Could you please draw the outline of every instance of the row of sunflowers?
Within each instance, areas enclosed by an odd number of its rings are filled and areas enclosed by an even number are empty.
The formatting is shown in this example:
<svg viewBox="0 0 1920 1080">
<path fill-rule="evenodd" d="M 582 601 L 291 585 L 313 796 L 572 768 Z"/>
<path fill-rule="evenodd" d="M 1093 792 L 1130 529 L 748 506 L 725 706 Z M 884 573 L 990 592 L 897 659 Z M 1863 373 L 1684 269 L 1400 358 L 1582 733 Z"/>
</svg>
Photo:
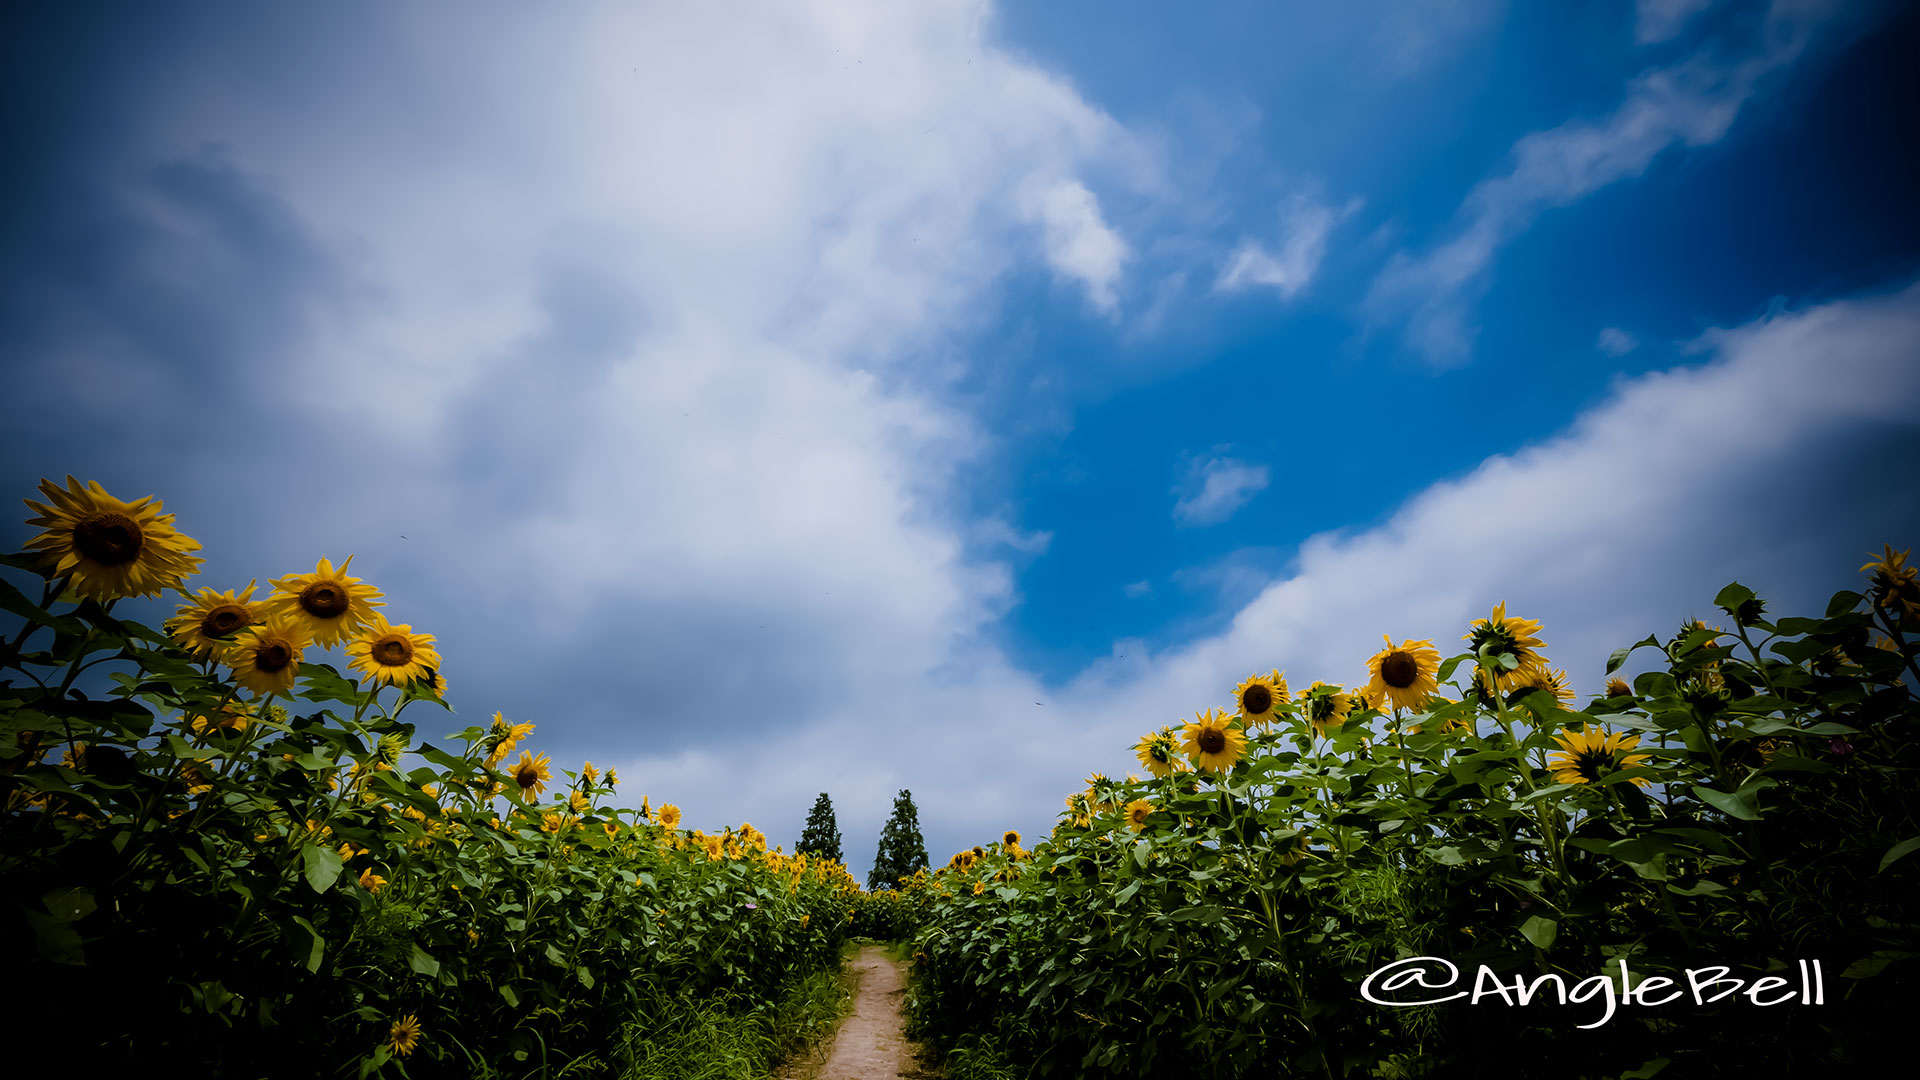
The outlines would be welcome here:
<svg viewBox="0 0 1920 1080">
<path fill-rule="evenodd" d="M 200 548 L 152 498 L 128 502 L 70 478 L 66 487 L 43 481 L 25 552 L 1 559 L 0 604 L 18 623 L 0 641 L 0 919 L 17 1031 L 60 1033 L 57 1042 L 25 1039 L 16 1064 L 43 1050 L 65 1074 L 92 1074 L 162 1059 L 212 1075 L 484 1075 L 607 1071 L 622 1066 L 615 1034 L 689 996 L 765 1003 L 798 978 L 835 967 L 862 893 L 841 864 L 782 851 L 749 823 L 714 834 L 684 828 L 676 805 L 618 807 L 615 770 L 556 771 L 549 757 L 524 747 L 535 726 L 502 717 L 426 742 L 415 720 L 445 714 L 447 687 L 433 636 L 387 620 L 382 592 L 327 560 L 258 588 L 186 591 Z M 114 615 L 117 601 L 174 594 L 183 601 L 159 631 Z M 13 582 L 38 583 L 37 601 Z"/>
<path fill-rule="evenodd" d="M 1583 703 L 1547 657 L 1543 626 L 1498 607 L 1467 629 L 1464 652 L 1445 659 L 1432 640 L 1386 640 L 1354 687 L 1316 681 L 1295 693 L 1277 668 L 1238 683 L 1230 705 L 1143 735 L 1133 748 L 1147 776 L 1093 777 L 1069 796 L 1054 832 L 1027 851 L 1014 831 L 900 883 L 916 961 L 912 1023 L 924 1036 L 1055 1076 L 1511 1076 L 1590 1077 L 1819 1075 L 1901 1059 L 1905 1005 L 1920 998 L 1920 705 L 1920 579 L 1891 547 L 1866 566 L 1866 591 L 1838 593 L 1820 618 L 1769 618 L 1764 602 L 1738 583 L 1717 594 L 1726 627 L 1688 619 L 1671 638 L 1650 637 L 1610 657 L 1604 691 Z M 1648 1001 L 1645 990 L 1721 965 L 1747 982 L 1804 971 L 1822 976 L 1820 993 L 1766 1008 L 1737 993 Z M 1383 1004 L 1360 992 L 1373 972 L 1431 957 L 1400 982 L 1422 990 L 1462 972 L 1455 998 L 1437 991 Z M 1619 674 L 1638 651 L 1653 663 L 1630 681 Z"/>
</svg>

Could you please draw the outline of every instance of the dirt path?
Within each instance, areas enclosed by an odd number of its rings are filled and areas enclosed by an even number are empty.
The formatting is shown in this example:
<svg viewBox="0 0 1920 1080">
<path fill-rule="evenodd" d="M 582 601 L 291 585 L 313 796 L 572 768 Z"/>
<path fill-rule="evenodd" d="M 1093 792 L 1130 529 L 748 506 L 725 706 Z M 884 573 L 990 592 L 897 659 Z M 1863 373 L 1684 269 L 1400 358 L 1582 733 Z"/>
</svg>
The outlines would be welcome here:
<svg viewBox="0 0 1920 1080">
<path fill-rule="evenodd" d="M 909 1080 L 931 1076 L 917 1064 L 914 1044 L 905 1037 L 901 1009 L 905 990 L 902 970 L 879 946 L 862 947 L 849 968 L 858 978 L 853 1011 L 840 1028 L 822 1064 L 802 1074 L 817 1080 Z"/>
</svg>

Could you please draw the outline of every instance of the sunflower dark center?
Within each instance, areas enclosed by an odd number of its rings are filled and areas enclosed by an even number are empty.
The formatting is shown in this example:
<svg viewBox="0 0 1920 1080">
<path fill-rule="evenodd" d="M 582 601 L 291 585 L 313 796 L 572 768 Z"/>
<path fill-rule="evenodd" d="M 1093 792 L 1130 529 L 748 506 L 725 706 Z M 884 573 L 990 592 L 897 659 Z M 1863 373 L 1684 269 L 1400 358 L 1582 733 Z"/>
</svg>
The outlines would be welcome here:
<svg viewBox="0 0 1920 1080">
<path fill-rule="evenodd" d="M 1612 755 L 1606 752 L 1599 752 L 1588 750 L 1577 754 L 1575 761 L 1575 767 L 1579 774 L 1592 783 L 1600 780 L 1605 769 L 1613 764 Z"/>
<path fill-rule="evenodd" d="M 375 662 L 388 667 L 404 666 L 413 659 L 413 646 L 403 638 L 396 636 L 387 636 L 371 645 L 370 653 Z"/>
<path fill-rule="evenodd" d="M 1197 744 L 1203 753 L 1212 754 L 1219 754 L 1225 750 L 1227 743 L 1226 735 L 1223 730 L 1211 727 L 1205 727 L 1198 733 Z"/>
<path fill-rule="evenodd" d="M 308 585 L 300 594 L 299 603 L 303 610 L 318 618 L 328 619 L 337 618 L 349 610 L 350 598 L 346 590 L 335 582 L 321 581 Z"/>
<path fill-rule="evenodd" d="M 1387 685 L 1400 690 L 1411 686 L 1417 679 L 1419 672 L 1418 664 L 1411 654 L 1403 651 L 1393 651 L 1382 661 L 1380 670 L 1382 679 Z"/>
<path fill-rule="evenodd" d="M 277 673 L 287 668 L 293 661 L 293 651 L 284 643 L 274 641 L 261 646 L 255 650 L 254 665 L 259 671 L 269 674 Z"/>
<path fill-rule="evenodd" d="M 110 512 L 91 514 L 75 525 L 73 532 L 73 543 L 76 550 L 85 557 L 104 566 L 117 566 L 136 560 L 144 547 L 144 534 L 137 522 L 123 514 Z"/>
<path fill-rule="evenodd" d="M 252 621 L 246 608 L 230 604 L 215 607 L 204 616 L 200 625 L 201 634 L 211 638 L 223 638 L 242 628 L 251 625 Z"/>
<path fill-rule="evenodd" d="M 1256 683 L 1245 690 L 1241 697 L 1242 710 L 1250 715 L 1261 715 L 1269 712 L 1273 704 L 1273 691 L 1264 684 Z"/>
</svg>

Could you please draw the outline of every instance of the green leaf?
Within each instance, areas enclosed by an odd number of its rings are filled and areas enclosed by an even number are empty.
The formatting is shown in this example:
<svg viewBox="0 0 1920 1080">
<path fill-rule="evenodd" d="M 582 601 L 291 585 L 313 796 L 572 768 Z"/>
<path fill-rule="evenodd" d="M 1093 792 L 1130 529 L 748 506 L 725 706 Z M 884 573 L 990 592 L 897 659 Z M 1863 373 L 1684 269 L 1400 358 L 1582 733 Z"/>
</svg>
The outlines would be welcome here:
<svg viewBox="0 0 1920 1080">
<path fill-rule="evenodd" d="M 440 963 L 424 951 L 417 943 L 411 947 L 408 959 L 409 967 L 415 972 L 430 977 L 438 976 L 440 969 Z"/>
<path fill-rule="evenodd" d="M 1853 979 L 1869 978 L 1877 975 L 1890 964 L 1898 960 L 1911 958 L 1911 953 L 1892 950 L 1879 950 L 1857 960 L 1841 972 L 1841 977 Z"/>
<path fill-rule="evenodd" d="M 1651 635 L 1646 638 L 1630 646 L 1615 650 L 1610 656 L 1605 669 L 1605 675 L 1611 675 L 1622 666 L 1631 653 L 1639 648 L 1651 646 L 1658 647 L 1658 637 Z"/>
<path fill-rule="evenodd" d="M 52 890 L 43 895 L 42 903 L 55 919 L 71 922 L 83 918 L 97 909 L 92 890 L 82 887 L 70 887 Z"/>
<path fill-rule="evenodd" d="M 1882 872 L 1891 864 L 1906 855 L 1920 848 L 1920 837 L 1915 837 L 1897 844 L 1888 850 L 1880 862 L 1877 872 Z"/>
<path fill-rule="evenodd" d="M 1746 800 L 1736 795 L 1718 791 L 1703 785 L 1695 784 L 1693 788 L 1694 793 L 1704 801 L 1727 815 L 1742 820 L 1755 821 L 1760 820 L 1760 813 Z"/>
<path fill-rule="evenodd" d="M 1522 934 L 1534 945 L 1544 951 L 1550 949 L 1557 935 L 1557 921 L 1543 916 L 1535 915 L 1526 920 L 1520 928 Z"/>
<path fill-rule="evenodd" d="M 315 892 L 323 894 L 334 886 L 344 866 L 344 859 L 338 851 L 331 848 L 314 845 L 304 848 L 302 855 L 305 879 Z"/>
<path fill-rule="evenodd" d="M 505 1000 L 510 1007 L 518 1008 L 520 1004 L 520 1001 L 517 995 L 511 987 L 507 985 L 502 985 L 498 988 L 501 997 Z"/>
<path fill-rule="evenodd" d="M 1665 1057 L 1655 1057 L 1645 1062 L 1637 1068 L 1619 1074 L 1618 1080 L 1649 1080 L 1664 1070 L 1670 1063 L 1670 1059 Z"/>
<path fill-rule="evenodd" d="M 587 989 L 592 989 L 595 985 L 593 977 L 585 966 L 581 966 L 576 969 L 577 977 L 582 986 Z"/>
<path fill-rule="evenodd" d="M 311 972 L 318 972 L 322 962 L 325 944 L 322 936 L 306 918 L 296 915 L 291 918 L 293 926 L 285 929 L 285 935 L 296 959 Z"/>
</svg>

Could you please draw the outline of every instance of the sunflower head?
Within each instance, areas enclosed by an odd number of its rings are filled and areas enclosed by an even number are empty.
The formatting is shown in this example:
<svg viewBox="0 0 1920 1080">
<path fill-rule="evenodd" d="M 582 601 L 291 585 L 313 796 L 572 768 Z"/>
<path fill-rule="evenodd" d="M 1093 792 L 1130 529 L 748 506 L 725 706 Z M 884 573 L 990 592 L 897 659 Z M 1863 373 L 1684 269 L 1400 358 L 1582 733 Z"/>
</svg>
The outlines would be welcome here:
<svg viewBox="0 0 1920 1080">
<path fill-rule="evenodd" d="M 250 599 L 258 584 L 251 581 L 245 590 L 217 592 L 211 588 L 202 588 L 190 603 L 178 607 L 175 615 L 164 622 L 163 626 L 180 647 L 202 659 L 230 645 L 237 632 L 265 621 L 266 605 L 253 603 Z"/>
<path fill-rule="evenodd" d="M 1509 692 L 1518 684 L 1518 680 L 1538 668 L 1544 667 L 1545 659 L 1541 651 L 1546 644 L 1537 636 L 1543 627 L 1536 621 L 1507 616 L 1504 601 L 1494 607 L 1489 619 L 1475 621 L 1469 633 L 1463 636 L 1477 655 L 1494 658 L 1507 653 L 1513 657 L 1518 666 L 1493 677 L 1493 689 L 1503 693 Z M 1487 683 L 1487 674 L 1483 670 L 1478 678 L 1483 685 Z"/>
<path fill-rule="evenodd" d="M 394 1021 L 391 1026 L 387 1045 L 395 1056 L 406 1057 L 415 1049 L 419 1042 L 421 1027 L 416 1016 L 408 1015 Z M 472 935 L 476 940 L 478 935 Z"/>
<path fill-rule="evenodd" d="M 1623 679 L 1617 676 L 1609 678 L 1606 684 L 1606 696 L 1611 698 L 1618 697 L 1630 698 L 1634 696 L 1633 688 Z"/>
<path fill-rule="evenodd" d="M 381 613 L 372 612 L 346 650 L 352 668 L 361 672 L 363 679 L 371 679 L 376 686 L 389 685 L 405 686 L 426 678 L 441 666 L 441 660 L 433 645 L 434 635 L 411 633 L 411 625 L 392 626 Z"/>
<path fill-rule="evenodd" d="M 1920 615 L 1920 570 L 1907 564 L 1910 548 L 1896 553 L 1887 543 L 1881 557 L 1862 566 L 1861 570 L 1871 574 L 1874 600 L 1877 606 L 1909 617 Z"/>
<path fill-rule="evenodd" d="M 1002 841 L 1003 846 L 1007 848 L 1017 848 L 1020 844 L 1022 838 L 1020 833 L 1015 830 L 1008 830 L 1003 834 Z"/>
<path fill-rule="evenodd" d="M 38 488 L 50 503 L 23 500 L 37 514 L 26 523 L 44 530 L 26 543 L 26 550 L 40 552 L 39 569 L 52 578 L 63 578 L 80 596 L 103 602 L 123 597 L 154 597 L 167 590 L 181 588 L 185 579 L 195 574 L 204 560 L 190 554 L 202 545 L 174 529 L 174 515 L 160 513 L 163 505 L 150 496 L 128 503 L 111 496 L 97 482 L 82 484 L 69 474 L 65 490 L 44 478 Z"/>
<path fill-rule="evenodd" d="M 1408 639 L 1395 646 L 1390 636 L 1383 636 L 1386 647 L 1368 660 L 1370 679 L 1362 693 L 1370 707 L 1378 708 L 1387 702 L 1400 709 L 1415 709 L 1438 691 L 1437 674 L 1441 659 L 1438 651 L 1430 640 Z"/>
<path fill-rule="evenodd" d="M 551 778 L 550 758 L 544 754 L 537 757 L 529 751 L 523 751 L 520 760 L 509 769 L 509 774 L 520 789 L 522 798 L 530 801 L 539 797 Z"/>
<path fill-rule="evenodd" d="M 535 729 L 535 724 L 512 724 L 499 712 L 495 712 L 487 734 L 483 737 L 482 745 L 487 748 L 486 767 L 492 769 L 512 753 L 519 742 Z"/>
<path fill-rule="evenodd" d="M 1136 799 L 1126 805 L 1124 809 L 1129 827 L 1136 832 L 1144 830 L 1148 816 L 1154 812 L 1155 808 L 1152 803 L 1144 799 Z"/>
<path fill-rule="evenodd" d="M 1181 766 L 1178 742 L 1171 728 L 1164 728 L 1144 735 L 1136 745 L 1136 756 L 1143 766 L 1155 777 L 1165 777 L 1178 770 Z"/>
<path fill-rule="evenodd" d="M 291 621 L 270 617 L 266 622 L 248 628 L 221 652 L 221 661 L 231 668 L 234 681 L 260 695 L 292 692 L 304 650 L 311 643 L 303 628 Z"/>
<path fill-rule="evenodd" d="M 1571 704 L 1577 696 L 1569 684 L 1564 670 L 1539 668 L 1522 679 L 1517 680 L 1513 689 L 1521 692 L 1543 691 L 1549 693 L 1563 706 Z"/>
<path fill-rule="evenodd" d="M 336 571 L 327 558 L 320 559 L 313 574 L 295 574 L 272 581 L 276 591 L 268 602 L 276 614 L 295 620 L 307 628 L 313 639 L 324 647 L 331 647 L 371 620 L 374 607 L 383 606 L 379 590 L 347 574 L 352 555 Z"/>
<path fill-rule="evenodd" d="M 1556 782 L 1570 784 L 1595 783 L 1616 771 L 1633 767 L 1648 760 L 1648 755 L 1627 753 L 1638 745 L 1639 736 L 1607 732 L 1603 729 L 1575 731 L 1568 729 L 1553 738 L 1563 749 L 1549 756 L 1548 765 Z M 1631 782 L 1642 787 L 1650 785 L 1645 777 L 1634 777 Z"/>
<path fill-rule="evenodd" d="M 1272 724 L 1278 714 L 1290 708 L 1290 694 L 1284 674 L 1277 669 L 1272 669 L 1268 675 L 1252 675 L 1234 689 L 1234 705 L 1246 726 Z"/>
<path fill-rule="evenodd" d="M 1304 713 L 1315 734 L 1324 737 L 1337 728 L 1347 719 L 1355 703 L 1355 696 L 1338 685 L 1315 681 L 1309 688 L 1301 692 L 1299 698 Z"/>
<path fill-rule="evenodd" d="M 670 831 L 677 829 L 681 820 L 682 814 L 681 810 L 676 804 L 663 804 L 659 811 L 658 818 L 659 824 L 664 828 Z"/>
<path fill-rule="evenodd" d="M 1246 748 L 1246 737 L 1242 730 L 1229 724 L 1229 715 L 1211 708 L 1198 711 L 1194 722 L 1185 725 L 1183 750 L 1201 770 L 1224 773 L 1231 769 Z"/>
</svg>

